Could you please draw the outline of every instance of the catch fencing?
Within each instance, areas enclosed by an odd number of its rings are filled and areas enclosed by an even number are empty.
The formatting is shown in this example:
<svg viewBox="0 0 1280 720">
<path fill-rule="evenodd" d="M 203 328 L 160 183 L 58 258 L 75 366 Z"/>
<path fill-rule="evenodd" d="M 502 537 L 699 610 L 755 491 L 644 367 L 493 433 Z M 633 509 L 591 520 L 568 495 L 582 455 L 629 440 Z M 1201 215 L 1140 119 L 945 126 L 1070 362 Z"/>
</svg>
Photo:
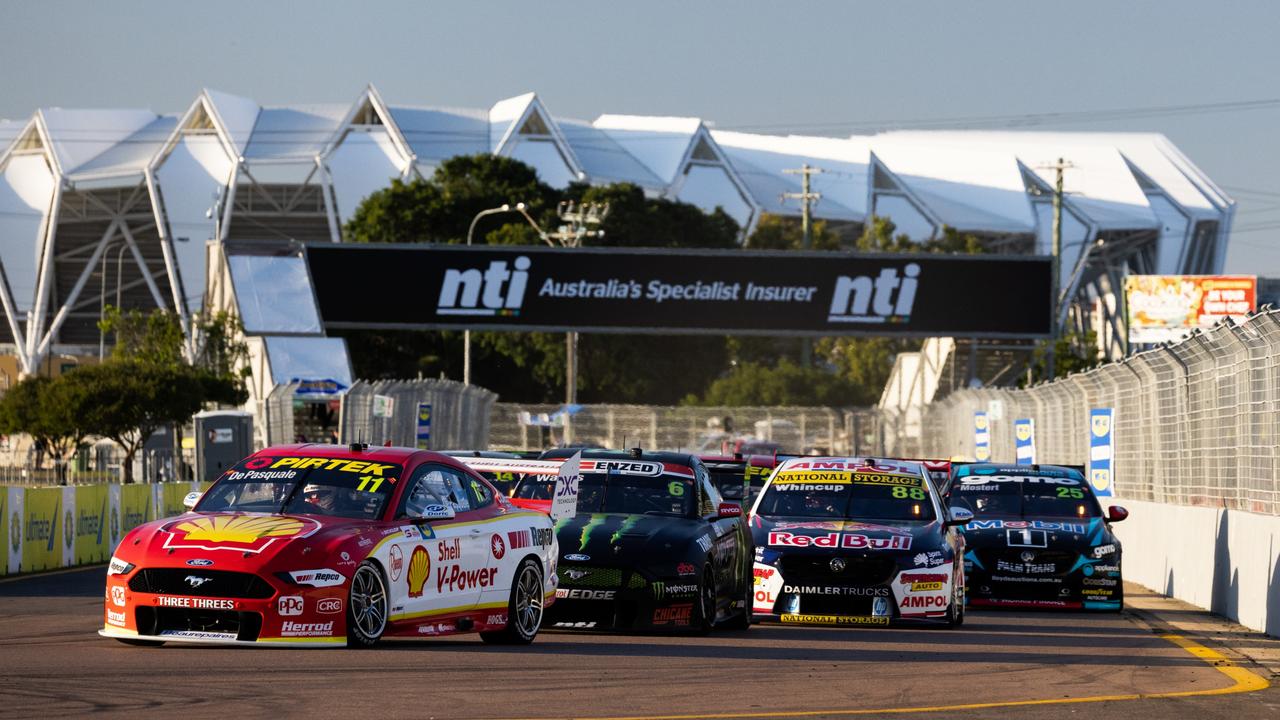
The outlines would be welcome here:
<svg viewBox="0 0 1280 720">
<path fill-rule="evenodd" d="M 393 445 L 437 450 L 486 448 L 490 443 L 490 417 L 497 398 L 495 393 L 473 385 L 467 386 L 454 380 L 356 381 L 342 398 L 339 431 L 339 443 L 364 442 L 372 444 L 383 444 L 390 441 Z M 419 443 L 419 430 L 423 425 L 419 411 L 427 413 L 428 437 Z"/>
<path fill-rule="evenodd" d="M 799 453 L 803 452 L 848 453 L 875 447 L 880 429 L 877 413 L 869 408 L 845 409 L 818 407 L 721 407 L 600 404 L 579 406 L 574 414 L 561 413 L 562 405 L 499 403 L 494 406 L 489 446 L 497 450 L 534 450 L 566 444 L 588 445 L 610 448 L 633 447 L 714 454 L 739 452 L 770 454 L 774 452 Z"/>
<path fill-rule="evenodd" d="M 1209 506 L 1280 515 L 1280 320 L 1280 310 L 1259 312 L 1239 324 L 1227 321 L 1175 344 L 1159 347 L 1098 368 L 1025 390 L 1001 389 L 962 390 L 922 409 L 918 443 L 923 454 L 939 457 L 975 456 L 974 412 L 988 412 L 992 459 L 1003 462 L 1014 462 L 1014 420 L 1034 418 L 1038 462 L 1086 465 L 1089 458 L 1090 408 L 1114 408 L 1112 477 L 1117 496 L 1163 503 Z M 902 445 L 913 442 L 904 423 L 895 441 Z"/>
</svg>

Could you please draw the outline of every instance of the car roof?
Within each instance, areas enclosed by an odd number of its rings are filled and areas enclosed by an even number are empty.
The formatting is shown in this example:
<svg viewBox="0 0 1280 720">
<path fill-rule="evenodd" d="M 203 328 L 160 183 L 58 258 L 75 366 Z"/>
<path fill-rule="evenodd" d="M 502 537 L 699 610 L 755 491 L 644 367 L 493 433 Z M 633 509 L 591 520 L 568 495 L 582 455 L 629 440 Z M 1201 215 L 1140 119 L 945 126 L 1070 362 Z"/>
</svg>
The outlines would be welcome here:
<svg viewBox="0 0 1280 720">
<path fill-rule="evenodd" d="M 748 465 L 760 467 L 774 467 L 779 461 L 774 455 L 756 454 L 752 454 L 739 457 L 728 455 L 698 455 L 699 459 L 709 466 L 716 465 L 740 465 L 744 467 Z"/>
<path fill-rule="evenodd" d="M 778 471 L 784 471 L 802 464 L 813 466 L 818 465 L 827 465 L 836 466 L 829 469 L 839 469 L 843 467 L 868 467 L 880 469 L 889 472 L 894 472 L 918 475 L 922 475 L 925 471 L 923 466 L 919 461 L 890 459 L 872 456 L 800 456 L 789 458 L 781 462 L 778 467 Z"/>
<path fill-rule="evenodd" d="M 268 446 L 254 454 L 276 455 L 282 453 L 310 457 L 319 457 L 366 460 L 404 464 L 415 458 L 440 459 L 453 459 L 440 453 L 407 447 L 365 446 L 356 451 L 350 445 L 311 443 Z"/>
<path fill-rule="evenodd" d="M 552 459 L 569 458 L 575 453 L 581 451 L 583 459 L 639 460 L 643 460 L 691 466 L 699 459 L 694 454 L 663 451 L 642 451 L 638 457 L 630 451 L 568 448 L 560 448 L 547 451 L 541 454 L 540 459 Z"/>
<path fill-rule="evenodd" d="M 1037 464 L 1033 465 L 1015 465 L 999 463 L 958 463 L 953 466 L 957 476 L 968 474 L 977 474 L 975 470 L 985 470 L 990 471 L 980 474 L 1004 473 L 1036 477 L 1069 477 L 1077 479 L 1083 479 L 1083 473 L 1082 468 L 1074 466 Z"/>
</svg>

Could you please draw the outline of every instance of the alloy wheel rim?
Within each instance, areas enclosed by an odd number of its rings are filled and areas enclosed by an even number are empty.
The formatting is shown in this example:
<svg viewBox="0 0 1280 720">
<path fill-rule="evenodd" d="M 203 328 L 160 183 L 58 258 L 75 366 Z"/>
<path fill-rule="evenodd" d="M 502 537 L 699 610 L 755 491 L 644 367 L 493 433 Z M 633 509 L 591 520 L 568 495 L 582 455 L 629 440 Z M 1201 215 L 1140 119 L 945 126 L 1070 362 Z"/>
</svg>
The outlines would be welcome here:
<svg viewBox="0 0 1280 720">
<path fill-rule="evenodd" d="M 531 567 L 526 567 L 522 572 L 517 584 L 515 610 L 516 617 L 512 620 L 523 637 L 530 637 L 536 633 L 540 625 L 543 610 L 542 606 L 541 589 L 537 571 Z"/>
<path fill-rule="evenodd" d="M 386 624 L 386 614 L 385 610 L 386 596 L 385 588 L 378 573 L 370 567 L 366 566 L 358 569 L 352 581 L 351 600 L 352 612 L 357 632 L 369 639 L 379 637 Z"/>
</svg>

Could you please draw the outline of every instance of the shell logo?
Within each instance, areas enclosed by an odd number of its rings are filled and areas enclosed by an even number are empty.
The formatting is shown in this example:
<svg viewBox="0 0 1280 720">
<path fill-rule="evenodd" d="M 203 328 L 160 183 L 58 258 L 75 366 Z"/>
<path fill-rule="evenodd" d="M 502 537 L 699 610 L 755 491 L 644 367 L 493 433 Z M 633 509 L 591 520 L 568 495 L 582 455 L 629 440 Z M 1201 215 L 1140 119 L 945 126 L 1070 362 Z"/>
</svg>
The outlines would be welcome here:
<svg viewBox="0 0 1280 720">
<path fill-rule="evenodd" d="M 431 562 L 428 554 L 422 546 L 416 546 L 411 556 L 407 574 L 407 578 L 409 590 L 408 595 L 414 598 L 422 596 L 424 587 L 430 573 Z"/>
<path fill-rule="evenodd" d="M 165 544 L 165 548 L 186 548 L 216 550 L 220 549 L 256 553 L 260 552 L 277 539 L 308 536 L 319 528 L 319 524 L 310 519 L 270 516 L 246 515 L 213 515 L 183 521 L 164 529 L 170 534 Z"/>
</svg>

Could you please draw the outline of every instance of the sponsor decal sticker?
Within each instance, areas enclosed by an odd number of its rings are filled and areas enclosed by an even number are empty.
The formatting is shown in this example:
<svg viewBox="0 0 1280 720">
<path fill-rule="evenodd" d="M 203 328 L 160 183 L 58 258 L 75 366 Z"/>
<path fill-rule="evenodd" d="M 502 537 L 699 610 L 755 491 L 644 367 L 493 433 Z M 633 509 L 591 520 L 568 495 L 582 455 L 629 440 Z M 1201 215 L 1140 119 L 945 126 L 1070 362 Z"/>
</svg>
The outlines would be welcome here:
<svg viewBox="0 0 1280 720">
<path fill-rule="evenodd" d="M 404 561 L 402 548 L 397 544 L 393 544 L 389 551 L 389 567 L 390 579 L 394 582 L 398 581 L 403 571 Z"/>
<path fill-rule="evenodd" d="M 290 576 L 296 584 L 314 587 L 329 587 L 341 585 L 345 580 L 345 576 L 335 570 L 327 569 L 304 570 L 291 572 Z"/>
<path fill-rule="evenodd" d="M 589 621 L 569 622 L 562 621 L 554 623 L 553 627 L 565 629 L 588 629 L 597 627 L 597 622 L 593 621 Z"/>
<path fill-rule="evenodd" d="M 188 566 L 199 567 L 205 567 L 215 565 L 212 560 L 200 558 L 187 560 L 186 563 Z"/>
<path fill-rule="evenodd" d="M 454 564 L 436 568 L 437 593 L 456 592 L 493 586 L 498 568 L 490 567 L 471 570 L 464 570 L 461 566 Z"/>
<path fill-rule="evenodd" d="M 125 588 L 119 585 L 115 585 L 110 588 L 112 604 L 121 607 L 125 606 Z"/>
<path fill-rule="evenodd" d="M 944 560 L 943 552 L 936 550 L 919 553 L 914 556 L 913 561 L 916 566 L 921 566 L 930 567 L 942 564 Z"/>
<path fill-rule="evenodd" d="M 417 598 L 422 596 L 425 583 L 430 575 L 431 563 L 428 553 L 422 546 L 416 546 L 411 556 L 407 573 L 408 591 L 409 597 Z"/>
<path fill-rule="evenodd" d="M 342 612 L 343 608 L 343 602 L 341 598 L 322 598 L 316 601 L 316 608 L 318 613 L 323 614 L 337 614 Z"/>
<path fill-rule="evenodd" d="M 1078 523 L 1030 520 L 975 519 L 964 526 L 965 530 L 1011 529 L 1018 530 L 1029 529 L 1068 532 L 1082 535 L 1086 530 L 1085 525 Z"/>
<path fill-rule="evenodd" d="M 823 615 L 789 614 L 781 614 L 780 621 L 784 623 L 827 625 L 848 625 L 852 626 L 863 625 L 885 626 L 889 625 L 889 618 L 885 616 L 845 616 Z"/>
<path fill-rule="evenodd" d="M 785 547 L 813 547 L 880 550 L 909 550 L 911 545 L 911 537 L 899 535 L 887 538 L 872 538 L 861 534 L 839 533 L 829 533 L 822 535 L 799 535 L 788 532 L 770 531 L 767 545 Z"/>
<path fill-rule="evenodd" d="M 580 472 L 585 473 L 603 473 L 633 475 L 654 477 L 662 474 L 663 467 L 660 463 L 648 461 L 594 460 L 583 459 L 580 464 Z"/>
<path fill-rule="evenodd" d="M 277 599 L 277 613 L 282 616 L 297 616 L 303 614 L 304 602 L 302 596 L 282 596 Z"/>
<path fill-rule="evenodd" d="M 107 610 L 106 615 L 108 623 L 114 625 L 122 627 L 126 625 L 125 613 Z"/>
<path fill-rule="evenodd" d="M 285 621 L 282 625 L 281 636 L 286 637 L 304 637 L 327 636 L 332 635 L 334 621 L 310 623 L 304 623 L 292 621 Z"/>
<path fill-rule="evenodd" d="M 492 554 L 495 559 L 501 560 L 504 556 L 506 551 L 505 544 L 500 534 L 495 533 L 491 536 L 490 546 Z"/>
<path fill-rule="evenodd" d="M 498 614 L 489 614 L 486 620 L 486 624 L 504 626 L 508 623 L 508 617 L 506 613 L 502 613 Z"/>
<path fill-rule="evenodd" d="M 658 608 L 653 611 L 652 624 L 656 626 L 666 625 L 675 626 L 687 626 L 690 624 L 693 606 L 690 604 L 681 604 L 662 608 Z"/>
<path fill-rule="evenodd" d="M 164 529 L 167 535 L 164 545 L 165 549 L 180 549 L 224 550 L 238 552 L 259 553 L 278 539 L 309 536 L 321 527 L 316 521 L 305 518 L 247 515 L 220 515 L 200 517 L 179 522 Z"/>
<path fill-rule="evenodd" d="M 210 610 L 236 610 L 235 600 L 211 598 L 198 598 L 167 596 L 157 596 L 155 601 L 157 606 Z"/>
<path fill-rule="evenodd" d="M 581 588 L 558 588 L 555 593 L 557 599 L 592 600 L 613 600 L 615 595 L 616 591 L 612 590 L 600 590 Z"/>
</svg>

